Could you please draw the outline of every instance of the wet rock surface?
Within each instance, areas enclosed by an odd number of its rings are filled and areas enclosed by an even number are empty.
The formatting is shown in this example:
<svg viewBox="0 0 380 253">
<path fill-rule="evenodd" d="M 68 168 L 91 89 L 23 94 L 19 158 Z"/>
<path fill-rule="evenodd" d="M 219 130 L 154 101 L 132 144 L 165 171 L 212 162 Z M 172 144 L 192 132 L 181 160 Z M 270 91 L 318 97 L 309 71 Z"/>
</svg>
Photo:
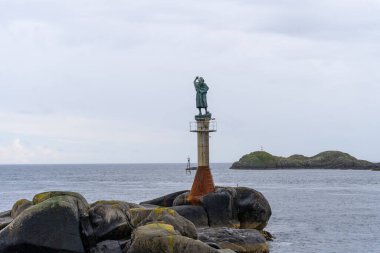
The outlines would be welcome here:
<svg viewBox="0 0 380 253">
<path fill-rule="evenodd" d="M 0 215 L 0 230 L 2 229 L 11 223 L 14 220 L 11 217 L 11 210 L 9 211 L 1 212 Z"/>
<path fill-rule="evenodd" d="M 266 239 L 262 236 L 260 232 L 254 229 L 240 229 L 224 228 L 221 227 L 217 228 L 202 228 L 198 229 L 199 237 L 200 240 L 210 245 L 211 244 L 217 245 L 223 249 L 230 249 L 236 252 L 241 253 L 265 253 L 269 252 L 268 246 L 266 243 Z"/>
<path fill-rule="evenodd" d="M 170 207 L 174 210 L 180 215 L 189 220 L 197 227 L 207 227 L 209 226 L 209 222 L 207 213 L 205 209 L 201 206 L 181 205 L 183 206 L 176 206 Z"/>
<path fill-rule="evenodd" d="M 130 236 L 133 228 L 129 212 L 129 205 L 124 202 L 105 201 L 96 203 L 89 209 L 89 217 L 93 230 L 93 234 L 96 238 L 96 241 L 113 240 L 121 240 L 127 236 L 128 237 Z"/>
<path fill-rule="evenodd" d="M 239 222 L 237 219 L 237 215 L 238 213 L 236 205 L 234 204 L 235 200 L 227 191 L 223 191 L 219 188 L 213 193 L 211 193 L 201 198 L 201 204 L 205 209 L 208 215 L 209 222 L 209 226 L 214 227 L 221 227 L 225 226 L 232 227 L 240 227 Z"/>
<path fill-rule="evenodd" d="M 257 229 L 261 230 L 265 228 L 270 218 L 271 214 L 271 208 L 268 201 L 266 199 L 263 194 L 253 189 L 245 187 L 236 187 L 235 189 L 237 193 L 236 204 L 239 211 L 238 214 L 238 218 L 240 222 L 240 228 L 250 228 Z"/>
<path fill-rule="evenodd" d="M 187 200 L 188 191 L 181 191 L 138 204 L 123 201 L 107 200 L 98 201 L 90 205 L 82 195 L 74 192 L 46 192 L 35 195 L 32 201 L 24 199 L 17 201 L 10 211 L 0 213 L 0 253 L 88 253 L 140 253 L 154 252 L 183 253 L 252 252 L 263 253 L 268 252 L 265 238 L 257 230 L 237 228 L 264 228 L 270 218 L 271 212 L 269 204 L 262 194 L 252 189 L 241 187 L 217 187 L 215 192 L 202 197 L 198 206 L 190 205 Z"/>
</svg>

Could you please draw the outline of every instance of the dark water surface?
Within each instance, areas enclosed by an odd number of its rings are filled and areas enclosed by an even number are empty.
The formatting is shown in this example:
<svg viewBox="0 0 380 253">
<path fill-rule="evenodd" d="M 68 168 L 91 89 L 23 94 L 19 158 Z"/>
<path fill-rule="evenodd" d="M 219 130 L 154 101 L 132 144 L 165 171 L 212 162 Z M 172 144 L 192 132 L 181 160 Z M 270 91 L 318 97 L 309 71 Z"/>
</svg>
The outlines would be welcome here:
<svg viewBox="0 0 380 253">
<path fill-rule="evenodd" d="M 254 188 L 262 192 L 266 197 L 271 205 L 273 213 L 269 224 L 266 229 L 275 235 L 277 239 L 270 245 L 272 253 L 289 253 L 293 252 L 312 253 L 380 252 L 380 172 L 369 171 L 333 170 L 290 170 L 250 171 L 228 170 L 229 164 L 214 164 L 212 168 L 215 181 L 217 185 L 231 186 L 245 186 Z M 45 191 L 60 190 L 67 190 L 79 192 L 90 202 L 102 199 L 110 199 L 123 200 L 136 203 L 176 191 L 190 188 L 194 175 L 185 175 L 184 164 L 100 164 L 96 165 L 0 165 L 0 211 L 9 210 L 15 201 L 22 198 L 31 199 L 34 194 Z"/>
</svg>

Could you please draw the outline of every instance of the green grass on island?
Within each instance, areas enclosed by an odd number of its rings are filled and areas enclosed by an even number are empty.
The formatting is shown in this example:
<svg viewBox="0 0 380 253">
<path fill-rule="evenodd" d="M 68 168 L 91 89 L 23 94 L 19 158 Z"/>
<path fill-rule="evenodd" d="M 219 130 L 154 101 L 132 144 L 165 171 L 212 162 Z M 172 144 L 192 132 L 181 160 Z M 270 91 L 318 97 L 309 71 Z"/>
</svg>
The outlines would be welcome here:
<svg viewBox="0 0 380 253">
<path fill-rule="evenodd" d="M 322 152 L 314 156 L 308 157 L 296 154 L 288 157 L 275 156 L 265 151 L 257 151 L 245 155 L 232 165 L 230 169 L 303 169 L 319 168 L 328 169 L 373 169 L 375 170 L 380 168 L 380 164 L 358 159 L 350 155 L 350 154 L 338 151 L 328 151 Z"/>
</svg>

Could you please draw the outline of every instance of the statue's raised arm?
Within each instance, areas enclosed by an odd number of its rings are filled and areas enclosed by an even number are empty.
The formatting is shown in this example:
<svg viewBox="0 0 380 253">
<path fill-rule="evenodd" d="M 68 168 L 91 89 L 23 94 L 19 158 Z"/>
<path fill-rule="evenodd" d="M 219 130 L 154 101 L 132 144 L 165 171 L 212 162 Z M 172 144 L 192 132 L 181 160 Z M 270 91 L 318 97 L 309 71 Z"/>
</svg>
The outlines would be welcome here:
<svg viewBox="0 0 380 253">
<path fill-rule="evenodd" d="M 199 85 L 199 80 L 198 82 L 199 77 L 197 75 L 196 77 L 193 83 L 194 83 L 194 86 L 197 92 Z"/>
</svg>

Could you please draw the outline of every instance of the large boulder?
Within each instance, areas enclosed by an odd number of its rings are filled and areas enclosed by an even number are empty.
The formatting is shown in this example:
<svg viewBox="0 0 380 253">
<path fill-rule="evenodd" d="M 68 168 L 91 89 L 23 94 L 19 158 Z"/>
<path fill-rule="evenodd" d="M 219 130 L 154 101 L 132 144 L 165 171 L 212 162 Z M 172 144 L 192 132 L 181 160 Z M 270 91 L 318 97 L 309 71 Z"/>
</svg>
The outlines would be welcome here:
<svg viewBox="0 0 380 253">
<path fill-rule="evenodd" d="M 175 211 L 171 209 L 162 207 L 160 208 L 156 208 L 149 210 L 149 215 L 146 210 L 140 212 L 144 213 L 140 216 L 147 216 L 141 220 L 137 226 L 141 226 L 152 223 L 159 223 L 168 224 L 172 225 L 174 229 L 184 236 L 195 239 L 197 238 L 197 234 L 195 226 L 192 222 L 186 219 L 180 215 Z M 135 216 L 135 213 L 130 214 Z"/>
<path fill-rule="evenodd" d="M 214 227 L 230 227 L 239 228 L 240 224 L 237 218 L 238 209 L 235 203 L 236 197 L 236 191 L 232 188 L 217 187 L 215 191 L 204 196 L 200 199 L 201 203 L 205 208 L 208 215 L 209 222 L 209 226 Z"/>
<path fill-rule="evenodd" d="M 129 203 L 121 201 L 99 201 L 94 203 L 89 210 L 89 217 L 92 228 L 92 232 L 95 237 L 97 242 L 108 240 L 118 240 L 129 239 L 133 228 L 130 215 L 128 211 L 129 209 Z"/>
<path fill-rule="evenodd" d="M 268 244 L 267 246 L 266 240 L 260 233 L 259 231 L 252 229 L 240 229 L 224 228 L 221 227 L 217 228 L 202 228 L 198 229 L 199 239 L 204 242 L 211 245 L 216 245 L 223 249 L 230 249 L 236 252 L 241 253 L 269 253 Z"/>
<path fill-rule="evenodd" d="M 197 227 L 205 227 L 209 226 L 209 222 L 207 213 L 204 207 L 200 206 L 184 205 L 180 205 L 182 206 L 173 206 L 171 209 L 175 210 L 178 214 L 189 220 Z"/>
<path fill-rule="evenodd" d="M 237 193 L 237 202 L 236 204 L 239 211 L 238 214 L 238 218 L 240 222 L 240 228 L 248 228 L 261 230 L 265 228 L 270 218 L 271 214 L 271 208 L 268 201 L 266 199 L 263 194 L 253 189 L 245 187 L 236 187 L 235 189 Z"/>
<path fill-rule="evenodd" d="M 32 201 L 34 206 L 35 205 L 36 205 L 43 202 L 48 199 L 55 197 L 62 196 L 69 196 L 73 198 L 76 202 L 78 207 L 78 210 L 83 214 L 88 213 L 88 211 L 90 207 L 86 199 L 80 194 L 75 192 L 57 191 L 52 191 L 50 192 L 45 192 L 37 194 L 34 196 Z"/>
<path fill-rule="evenodd" d="M 81 212 L 77 206 L 86 204 L 83 203 L 79 204 L 78 198 L 68 195 L 63 194 L 49 197 L 35 203 L 36 204 L 28 208 L 22 212 L 6 227 L 0 231 L 0 252 L 35 253 L 47 252 L 50 253 L 83 253 L 85 250 L 82 243 L 80 229 L 80 220 Z"/>
<path fill-rule="evenodd" d="M 152 223 L 136 228 L 133 233 L 131 245 L 127 253 L 174 253 L 178 252 L 183 253 L 218 253 L 217 250 L 198 240 L 196 240 L 180 235 L 180 233 L 174 229 L 172 225 L 160 223 Z"/>
<path fill-rule="evenodd" d="M 200 198 L 199 206 L 204 209 L 196 208 L 188 203 L 188 191 L 182 191 L 170 194 L 149 201 L 141 202 L 145 205 L 156 205 L 170 207 L 178 211 L 181 215 L 190 220 L 198 227 L 206 226 L 206 219 L 203 210 L 205 210 L 207 217 L 207 226 L 214 227 L 249 228 L 262 230 L 267 224 L 271 215 L 271 209 L 269 204 L 265 197 L 259 192 L 253 189 L 245 187 L 216 187 L 215 191 Z M 196 219 L 201 218 L 201 220 Z"/>
</svg>

